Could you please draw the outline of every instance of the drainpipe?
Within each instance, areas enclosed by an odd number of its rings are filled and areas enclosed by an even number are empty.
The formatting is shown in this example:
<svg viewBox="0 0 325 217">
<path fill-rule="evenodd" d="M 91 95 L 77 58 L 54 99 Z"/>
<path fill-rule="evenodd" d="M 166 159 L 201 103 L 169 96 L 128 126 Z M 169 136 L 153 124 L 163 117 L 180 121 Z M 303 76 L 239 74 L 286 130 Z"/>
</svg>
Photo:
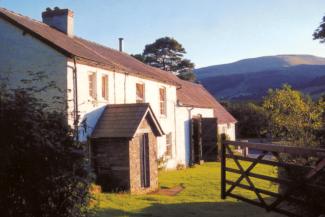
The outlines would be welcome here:
<svg viewBox="0 0 325 217">
<path fill-rule="evenodd" d="M 174 137 L 175 151 L 175 155 L 177 159 L 177 152 L 178 154 L 177 149 L 177 133 L 176 126 L 177 122 L 176 117 L 176 104 L 174 101 Z"/>
<path fill-rule="evenodd" d="M 124 73 L 124 104 L 126 104 L 126 81 L 128 74 L 126 73 Z"/>
<path fill-rule="evenodd" d="M 78 143 L 79 139 L 79 134 L 78 130 L 79 120 L 78 100 L 78 94 L 77 77 L 77 69 L 76 58 L 74 55 L 73 60 L 73 62 L 74 66 L 68 66 L 68 68 L 71 68 L 73 73 L 73 104 L 74 108 L 73 117 L 74 135 L 75 138 Z"/>
<path fill-rule="evenodd" d="M 191 118 L 192 114 L 192 109 L 193 111 L 194 107 L 191 107 L 187 109 L 188 111 L 189 128 L 190 146 L 190 154 L 189 165 L 192 166 L 194 161 L 194 153 L 193 149 L 192 134 L 192 122 Z"/>
<path fill-rule="evenodd" d="M 116 79 L 115 80 L 116 73 L 114 68 L 114 73 L 113 77 L 114 83 L 114 104 L 116 104 L 116 83 L 115 85 Z"/>
</svg>

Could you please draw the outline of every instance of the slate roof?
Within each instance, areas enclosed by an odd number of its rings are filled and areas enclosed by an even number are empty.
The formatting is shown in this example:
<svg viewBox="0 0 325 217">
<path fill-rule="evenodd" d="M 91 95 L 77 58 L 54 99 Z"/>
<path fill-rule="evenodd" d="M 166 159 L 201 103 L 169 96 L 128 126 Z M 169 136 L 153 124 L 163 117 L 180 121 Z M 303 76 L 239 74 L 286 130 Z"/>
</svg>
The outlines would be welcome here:
<svg viewBox="0 0 325 217">
<path fill-rule="evenodd" d="M 160 136 L 164 134 L 162 129 L 157 120 L 148 103 L 136 103 L 132 104 L 119 104 L 107 105 L 95 127 L 95 128 L 90 138 L 133 138 L 139 126 L 144 118 L 149 118 L 147 119 L 153 130 L 156 136 Z"/>
<path fill-rule="evenodd" d="M 3 18 L 9 22 L 54 48 L 65 55 L 71 58 L 75 56 L 80 60 L 85 61 L 89 61 L 93 63 L 100 64 L 100 66 L 110 67 L 114 70 L 133 74 L 136 76 L 156 80 L 178 86 L 177 93 L 178 100 L 185 105 L 203 108 L 213 108 L 219 123 L 237 122 L 201 85 L 195 84 L 181 80 L 176 76 L 171 73 L 147 65 L 139 61 L 127 54 L 101 45 L 81 38 L 76 36 L 72 38 L 61 32 L 41 22 L 13 12 L 3 8 L 0 8 L 0 18 Z"/>
<path fill-rule="evenodd" d="M 0 16 L 9 22 L 21 28 L 25 31 L 39 39 L 58 50 L 67 56 L 70 57 L 76 56 L 85 60 L 103 64 L 105 66 L 114 68 L 117 71 L 125 72 L 147 78 L 171 84 L 178 85 L 174 75 L 165 71 L 147 65 L 139 61 L 127 54 L 86 40 L 76 36 L 72 38 L 40 21 L 34 20 L 28 17 L 15 13 L 3 8 L 0 8 Z"/>
<path fill-rule="evenodd" d="M 203 108 L 213 108 L 214 110 L 214 114 L 217 119 L 218 123 L 222 124 L 225 123 L 235 123 L 238 121 L 210 94 L 201 84 L 198 84 L 182 80 L 180 80 L 181 86 L 182 87 L 177 90 L 177 98 L 181 105 L 186 106 L 196 107 Z"/>
</svg>

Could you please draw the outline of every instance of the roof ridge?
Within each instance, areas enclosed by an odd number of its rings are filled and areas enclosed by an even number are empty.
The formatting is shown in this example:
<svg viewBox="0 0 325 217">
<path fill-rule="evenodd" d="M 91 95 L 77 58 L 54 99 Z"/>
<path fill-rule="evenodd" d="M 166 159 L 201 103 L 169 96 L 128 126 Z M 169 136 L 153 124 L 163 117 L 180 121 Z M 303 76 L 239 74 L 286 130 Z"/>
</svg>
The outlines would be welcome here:
<svg viewBox="0 0 325 217">
<path fill-rule="evenodd" d="M 140 63 L 141 63 L 147 68 L 152 69 L 163 72 L 164 73 L 170 73 L 172 76 L 173 74 L 168 71 L 163 70 L 159 68 L 154 67 L 142 62 L 128 54 L 124 52 L 122 52 L 118 50 L 107 46 L 91 40 L 85 39 L 81 37 L 77 36 L 74 36 L 77 38 L 93 44 L 109 50 L 114 51 L 120 53 L 120 54 L 125 56 L 130 57 L 139 62 Z M 178 78 L 177 76 L 174 77 Z"/>
<path fill-rule="evenodd" d="M 107 61 L 112 62 L 120 67 L 124 68 L 121 64 L 117 63 L 116 62 L 111 60 L 107 58 L 103 55 L 96 51 L 90 47 L 86 45 L 80 41 L 76 40 L 74 40 L 74 41 L 82 46 L 87 49 L 99 56 Z M 80 37 L 74 36 L 75 37 L 80 39 Z M 91 43 L 93 42 L 88 41 Z M 83 38 L 82 40 L 84 40 Z"/>
<path fill-rule="evenodd" d="M 111 107 L 126 107 L 131 106 L 129 107 L 133 106 L 131 107 L 144 106 L 148 106 L 151 104 L 147 103 L 127 103 L 125 104 L 109 104 L 106 106 Z"/>
<path fill-rule="evenodd" d="M 76 35 L 73 37 L 69 37 L 62 32 L 42 22 L 6 9 L 0 7 L 0 15 L 2 16 L 14 25 L 29 31 L 36 37 L 63 53 L 65 55 L 71 55 L 76 56 L 105 65 L 111 66 L 122 73 L 131 73 L 137 76 L 139 75 L 151 79 L 157 80 L 161 82 L 165 82 L 176 86 L 180 86 L 180 83 L 176 76 L 166 71 L 146 64 L 138 60 L 125 52 L 120 52 L 115 49 L 109 47 L 99 43 L 82 38 Z"/>
<path fill-rule="evenodd" d="M 3 10 L 16 16 L 19 16 L 23 18 L 27 19 L 31 21 L 36 22 L 45 26 L 55 29 L 56 28 L 51 27 L 43 22 L 35 19 L 28 16 L 24 15 L 21 14 L 7 9 L 2 7 L 0 7 L 0 10 Z"/>
<path fill-rule="evenodd" d="M 121 52 L 116 49 L 112 48 L 111 48 L 107 46 L 91 40 L 83 38 L 79 36 L 76 36 L 74 37 L 88 42 L 104 48 L 112 50 L 117 52 Z M 121 53 L 123 53 L 122 51 Z"/>
</svg>

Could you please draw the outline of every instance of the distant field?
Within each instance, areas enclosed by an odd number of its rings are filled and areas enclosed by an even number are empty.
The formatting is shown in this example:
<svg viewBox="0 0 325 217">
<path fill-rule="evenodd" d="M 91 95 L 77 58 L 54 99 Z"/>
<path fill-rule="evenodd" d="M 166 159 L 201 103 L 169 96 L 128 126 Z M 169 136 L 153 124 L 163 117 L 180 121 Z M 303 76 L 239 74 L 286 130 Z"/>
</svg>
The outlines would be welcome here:
<svg viewBox="0 0 325 217">
<path fill-rule="evenodd" d="M 228 199 L 224 201 L 220 199 L 220 163 L 204 163 L 206 164 L 193 168 L 176 171 L 163 171 L 159 173 L 160 188 L 168 188 L 181 185 L 186 188 L 182 192 L 175 196 L 149 195 L 132 196 L 128 194 L 96 194 L 97 200 L 96 216 L 99 217 L 126 217 L 130 216 L 157 217 L 231 217 L 277 217 L 281 215 L 267 213 L 262 209 L 250 205 L 233 199 Z M 276 169 L 266 166 L 260 166 L 252 171 L 276 176 Z M 261 182 L 254 180 L 258 187 L 263 187 L 269 190 L 277 191 L 277 186 L 270 183 Z M 254 199 L 256 197 L 253 193 L 243 190 L 237 190 L 235 192 Z M 238 175 L 232 175 L 230 179 L 235 179 Z M 235 167 L 234 163 L 229 161 L 231 167 Z"/>
</svg>

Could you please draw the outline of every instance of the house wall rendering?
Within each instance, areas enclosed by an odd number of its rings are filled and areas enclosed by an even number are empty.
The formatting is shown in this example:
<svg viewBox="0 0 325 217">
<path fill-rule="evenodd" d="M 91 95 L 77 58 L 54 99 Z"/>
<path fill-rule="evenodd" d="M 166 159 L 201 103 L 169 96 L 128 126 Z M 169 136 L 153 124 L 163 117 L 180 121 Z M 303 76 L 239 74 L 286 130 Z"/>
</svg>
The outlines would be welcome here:
<svg viewBox="0 0 325 217">
<path fill-rule="evenodd" d="M 65 111 L 66 107 L 66 103 L 58 102 L 52 97 L 61 97 L 66 100 L 67 82 L 67 58 L 56 50 L 48 46 L 32 36 L 1 18 L 0 19 L 0 81 L 6 84 L 10 88 L 34 87 L 38 89 L 42 88 L 50 83 L 54 81 L 56 88 L 47 88 L 45 92 L 36 93 L 36 95 L 41 98 L 53 109 L 58 109 L 61 111 Z M 30 81 L 33 79 L 41 79 L 37 81 Z"/>
<path fill-rule="evenodd" d="M 199 115 L 203 117 L 215 117 L 214 106 L 215 99 L 206 92 L 204 88 L 189 82 L 183 82 L 175 76 L 167 72 L 145 65 L 126 54 L 85 40 L 73 35 L 67 35 L 45 24 L 4 9 L 0 8 L 0 78 L 10 88 L 14 88 L 35 86 L 40 89 L 48 84 L 53 84 L 58 88 L 51 88 L 36 95 L 42 99 L 53 109 L 66 113 L 68 123 L 73 126 L 77 114 L 81 141 L 86 141 L 93 131 L 105 105 L 110 104 L 122 104 L 142 102 L 149 103 L 165 135 L 157 137 L 157 157 L 163 159 L 167 168 L 176 168 L 178 164 L 189 165 L 191 131 L 190 123 L 193 116 Z M 218 127 L 220 133 L 225 132 L 233 141 L 235 138 L 235 123 L 221 123 Z M 184 99 L 190 99 L 194 104 L 183 104 L 177 94 L 182 90 Z M 42 80 L 26 83 L 21 80 L 30 80 L 34 78 L 31 74 L 42 75 Z M 202 95 L 197 96 L 196 91 L 192 85 L 200 91 Z M 223 110 L 220 115 L 227 113 Z M 78 96 L 76 100 L 75 92 Z"/>
<path fill-rule="evenodd" d="M 175 109 L 177 101 L 176 96 L 176 86 L 152 80 L 137 77 L 123 73 L 110 71 L 106 69 L 81 64 L 77 64 L 78 98 L 78 108 L 80 116 L 80 121 L 82 121 L 85 116 L 89 112 L 107 104 L 115 104 L 136 103 L 136 84 L 144 84 L 144 102 L 149 103 L 166 135 L 171 133 L 172 137 L 172 142 L 174 145 L 176 140 L 175 135 Z M 73 88 L 73 74 L 74 62 L 69 61 L 68 65 L 69 65 L 67 78 L 68 78 L 67 88 L 69 91 L 67 92 L 69 105 L 68 111 L 69 115 L 69 123 L 73 124 L 73 92 L 71 91 Z M 166 115 L 160 114 L 160 100 L 159 89 L 163 87 L 166 91 Z M 158 137 L 158 158 L 164 155 L 166 151 L 166 136 Z M 108 99 L 103 99 L 102 94 L 103 84 L 101 80 L 106 75 L 108 79 Z M 90 96 L 89 91 L 89 74 L 93 74 L 95 78 L 94 84 L 95 88 L 95 96 Z M 95 123 L 89 123 L 87 131 L 90 136 Z"/>
<path fill-rule="evenodd" d="M 176 145 L 177 147 L 175 155 L 177 156 L 177 163 L 185 165 L 189 165 L 190 157 L 191 132 L 191 120 L 194 116 L 201 115 L 203 116 L 201 117 L 214 117 L 214 113 L 213 109 L 205 108 L 183 107 L 177 107 L 176 112 L 177 119 L 176 126 L 176 132 L 177 136 Z"/>
<path fill-rule="evenodd" d="M 236 136 L 235 131 L 236 133 L 235 124 L 236 123 L 225 123 L 221 124 L 218 124 L 218 133 L 221 134 L 226 134 L 229 138 L 230 140 L 234 141 L 236 140 Z"/>
</svg>

